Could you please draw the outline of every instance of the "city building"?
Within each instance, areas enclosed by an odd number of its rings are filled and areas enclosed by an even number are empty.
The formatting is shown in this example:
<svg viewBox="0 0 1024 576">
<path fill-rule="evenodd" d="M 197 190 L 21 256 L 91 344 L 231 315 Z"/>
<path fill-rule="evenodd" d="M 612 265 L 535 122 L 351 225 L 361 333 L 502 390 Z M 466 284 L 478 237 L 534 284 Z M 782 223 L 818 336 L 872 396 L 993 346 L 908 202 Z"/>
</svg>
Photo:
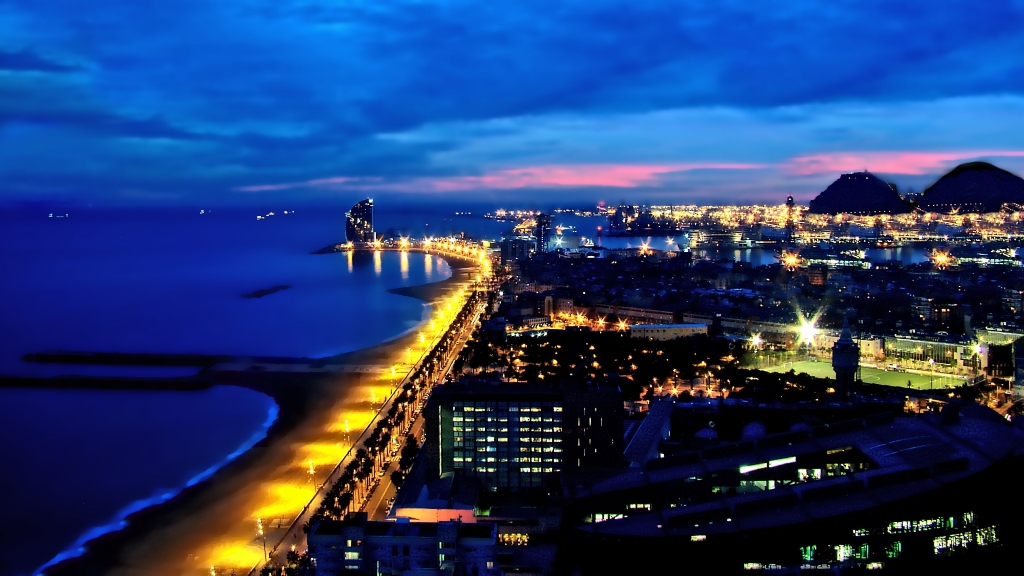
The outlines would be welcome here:
<svg viewBox="0 0 1024 576">
<path fill-rule="evenodd" d="M 554 313 L 560 315 L 569 315 L 575 313 L 575 307 L 574 298 L 570 297 L 561 296 L 554 299 Z"/>
<path fill-rule="evenodd" d="M 504 385 L 483 387 L 447 385 L 432 395 L 432 404 L 436 399 L 436 409 L 429 409 L 427 428 L 439 431 L 438 474 L 453 472 L 462 477 L 479 479 L 484 486 L 516 489 L 525 488 L 540 488 L 559 476 L 563 465 L 564 403 L 559 393 L 550 390 Z"/>
<path fill-rule="evenodd" d="M 486 534 L 488 527 L 496 532 L 497 542 L 494 561 L 503 574 L 530 574 L 538 576 L 557 573 L 554 568 L 561 523 L 561 507 L 545 493 L 493 492 L 484 490 L 474 481 L 458 481 L 452 472 L 426 485 L 418 464 L 411 476 L 401 487 L 389 516 L 389 522 L 477 524 L 480 534 Z M 474 574 L 472 567 L 467 567 L 460 573 L 457 565 L 454 574 Z"/>
<path fill-rule="evenodd" d="M 452 472 L 458 479 L 474 479 L 487 489 L 522 490 L 555 487 L 565 471 L 582 467 L 614 467 L 622 464 L 622 397 L 617 386 L 568 383 L 558 386 L 544 386 L 529 384 L 461 381 L 445 385 L 433 392 L 425 414 L 427 430 L 436 430 L 437 434 L 428 434 L 424 449 L 428 482 Z"/>
<path fill-rule="evenodd" d="M 536 218 L 535 237 L 537 245 L 537 252 L 547 252 L 549 248 L 549 243 L 551 238 L 553 218 L 550 214 L 538 214 Z"/>
<path fill-rule="evenodd" d="M 577 526 L 564 552 L 577 559 L 584 574 L 624 574 L 636 567 L 636 551 L 643 550 L 645 563 L 667 566 L 681 558 L 698 557 L 716 573 L 801 573 L 817 570 L 832 573 L 870 569 L 890 569 L 900 573 L 928 567 L 993 567 L 1013 556 L 1024 525 L 1015 510 L 991 495 L 992 487 L 1020 473 L 1024 432 L 987 408 L 969 403 L 943 405 L 941 413 L 905 414 L 899 404 L 856 417 L 770 434 L 660 458 L 655 450 L 636 451 L 653 458 L 577 492 L 567 506 L 563 522 Z"/>
<path fill-rule="evenodd" d="M 446 574 L 460 574 L 470 576 L 485 576 L 501 574 L 501 570 L 496 566 L 498 539 L 497 525 L 456 522 L 411 522 L 406 519 L 381 522 L 368 521 L 366 512 L 351 514 L 343 521 L 321 520 L 313 525 L 308 534 L 309 554 L 315 561 L 318 576 L 367 574 L 376 576 L 414 574 L 418 576 L 430 576 Z"/>
<path fill-rule="evenodd" d="M 1024 312 L 1024 290 L 1004 288 L 1001 300 L 1003 308 L 1003 310 L 1015 316 Z"/>
<path fill-rule="evenodd" d="M 658 323 L 663 324 L 674 322 L 674 313 L 670 311 L 647 309 L 627 306 L 607 305 L 599 305 L 594 307 L 593 312 L 596 316 L 611 316 L 634 323 Z"/>
<path fill-rule="evenodd" d="M 793 218 L 794 215 L 795 201 L 792 195 L 788 195 L 786 202 L 786 214 L 785 237 L 785 241 L 787 245 L 792 245 L 796 228 Z"/>
<path fill-rule="evenodd" d="M 828 278 L 828 266 L 821 264 L 813 264 L 807 267 L 806 274 L 810 285 L 817 286 L 822 286 L 826 285 Z"/>
<path fill-rule="evenodd" d="M 500 263 L 503 265 L 510 264 L 516 261 L 524 260 L 530 257 L 532 246 L 532 242 L 528 240 L 516 238 L 502 240 L 499 245 L 500 251 Z"/>
<path fill-rule="evenodd" d="M 677 338 L 688 337 L 707 334 L 707 325 L 703 324 L 651 324 L 647 325 L 635 325 L 630 328 L 630 336 L 633 338 L 646 338 L 659 341 L 663 341 L 672 340 Z"/>
<path fill-rule="evenodd" d="M 844 318 L 843 327 L 839 338 L 832 347 L 832 365 L 835 372 L 836 389 L 839 393 L 841 398 L 845 398 L 854 392 L 859 367 L 860 353 L 860 348 L 857 342 L 853 339 L 848 320 Z"/>
<path fill-rule="evenodd" d="M 904 368 L 947 372 L 951 373 L 975 375 L 984 368 L 986 348 L 978 345 L 976 341 L 948 336 L 932 336 L 934 337 L 897 335 L 884 338 L 884 354 L 887 362 L 894 363 Z"/>
<path fill-rule="evenodd" d="M 373 243 L 376 239 L 373 226 L 373 200 L 368 198 L 355 204 L 346 214 L 346 237 L 347 241 L 355 243 Z"/>
</svg>

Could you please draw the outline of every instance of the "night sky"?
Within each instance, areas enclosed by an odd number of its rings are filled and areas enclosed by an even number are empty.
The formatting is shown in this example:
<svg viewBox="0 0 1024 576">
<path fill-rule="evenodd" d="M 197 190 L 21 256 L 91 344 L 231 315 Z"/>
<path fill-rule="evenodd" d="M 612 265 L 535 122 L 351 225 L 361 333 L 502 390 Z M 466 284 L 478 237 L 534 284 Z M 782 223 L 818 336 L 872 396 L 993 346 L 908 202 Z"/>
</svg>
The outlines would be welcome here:
<svg viewBox="0 0 1024 576">
<path fill-rule="evenodd" d="M 905 188 L 920 190 L 958 162 L 983 158 L 1018 174 L 1024 173 L 1024 0 L 1001 1 L 641 2 L 518 0 L 511 2 L 210 0 L 0 0 L 0 202 L 51 201 L 120 205 L 263 205 L 285 199 L 298 203 L 346 202 L 366 196 L 413 203 L 430 201 L 562 204 L 627 199 L 638 202 L 780 202 L 789 192 L 805 203 L 843 171 L 868 169 Z"/>
</svg>

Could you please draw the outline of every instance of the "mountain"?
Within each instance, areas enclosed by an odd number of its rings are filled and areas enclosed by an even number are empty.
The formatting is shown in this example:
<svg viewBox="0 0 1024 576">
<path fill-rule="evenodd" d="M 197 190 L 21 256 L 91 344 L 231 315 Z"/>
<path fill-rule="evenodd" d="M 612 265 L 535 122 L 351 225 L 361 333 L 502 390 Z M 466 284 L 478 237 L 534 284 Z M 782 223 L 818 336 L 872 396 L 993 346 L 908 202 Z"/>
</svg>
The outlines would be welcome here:
<svg viewBox="0 0 1024 576">
<path fill-rule="evenodd" d="M 842 175 L 809 203 L 810 213 L 827 214 L 835 214 L 842 213 L 871 215 L 876 214 L 895 214 L 909 212 L 909 208 L 891 186 L 884 181 L 870 173 L 865 171 Z"/>
<path fill-rule="evenodd" d="M 1024 206 L 1024 179 L 1007 171 L 986 162 L 969 162 L 958 166 L 943 176 L 924 192 L 918 206 L 928 212 L 950 213 L 955 212 L 968 212 L 983 213 L 1000 211 L 1005 204 Z"/>
</svg>

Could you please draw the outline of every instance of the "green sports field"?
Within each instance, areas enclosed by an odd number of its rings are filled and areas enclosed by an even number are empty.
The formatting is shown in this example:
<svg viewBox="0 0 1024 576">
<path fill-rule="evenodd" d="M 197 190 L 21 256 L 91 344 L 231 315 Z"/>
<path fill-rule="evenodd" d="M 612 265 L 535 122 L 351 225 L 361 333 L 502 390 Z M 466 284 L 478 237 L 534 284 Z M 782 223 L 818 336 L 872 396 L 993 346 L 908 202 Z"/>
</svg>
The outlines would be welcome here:
<svg viewBox="0 0 1024 576">
<path fill-rule="evenodd" d="M 962 385 L 965 381 L 961 378 L 951 377 L 947 375 L 936 375 L 932 377 L 927 374 L 916 374 L 904 372 L 886 371 L 881 369 L 868 367 L 861 367 L 861 378 L 866 383 L 887 385 L 907 388 L 908 380 L 911 384 L 911 388 L 922 390 L 947 388 Z M 792 369 L 799 373 L 806 373 L 812 376 L 824 378 L 834 378 L 835 374 L 830 363 L 826 361 L 799 361 L 785 363 L 781 365 L 764 369 L 771 372 L 787 372 Z"/>
</svg>

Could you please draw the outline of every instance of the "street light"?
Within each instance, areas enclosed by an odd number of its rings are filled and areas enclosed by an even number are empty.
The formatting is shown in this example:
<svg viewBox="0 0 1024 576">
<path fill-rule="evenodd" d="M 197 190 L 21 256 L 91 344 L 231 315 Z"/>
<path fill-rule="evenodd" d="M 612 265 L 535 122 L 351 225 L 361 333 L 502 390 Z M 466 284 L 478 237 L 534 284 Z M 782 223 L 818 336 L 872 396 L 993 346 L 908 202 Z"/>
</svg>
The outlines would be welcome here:
<svg viewBox="0 0 1024 576">
<path fill-rule="evenodd" d="M 256 529 L 258 537 L 260 537 L 262 541 L 263 547 L 263 556 L 265 560 L 267 557 L 265 532 L 262 520 L 262 518 L 257 518 L 257 527 Z"/>
<path fill-rule="evenodd" d="M 814 340 L 817 333 L 817 329 L 815 325 L 815 318 L 809 319 L 811 320 L 802 319 L 799 329 L 800 343 L 806 343 L 808 347 L 809 352 L 813 346 Z"/>
<path fill-rule="evenodd" d="M 308 462 L 308 467 L 307 472 L 313 485 L 314 490 L 314 494 L 316 493 L 317 489 L 315 478 L 315 468 L 311 457 Z"/>
</svg>

